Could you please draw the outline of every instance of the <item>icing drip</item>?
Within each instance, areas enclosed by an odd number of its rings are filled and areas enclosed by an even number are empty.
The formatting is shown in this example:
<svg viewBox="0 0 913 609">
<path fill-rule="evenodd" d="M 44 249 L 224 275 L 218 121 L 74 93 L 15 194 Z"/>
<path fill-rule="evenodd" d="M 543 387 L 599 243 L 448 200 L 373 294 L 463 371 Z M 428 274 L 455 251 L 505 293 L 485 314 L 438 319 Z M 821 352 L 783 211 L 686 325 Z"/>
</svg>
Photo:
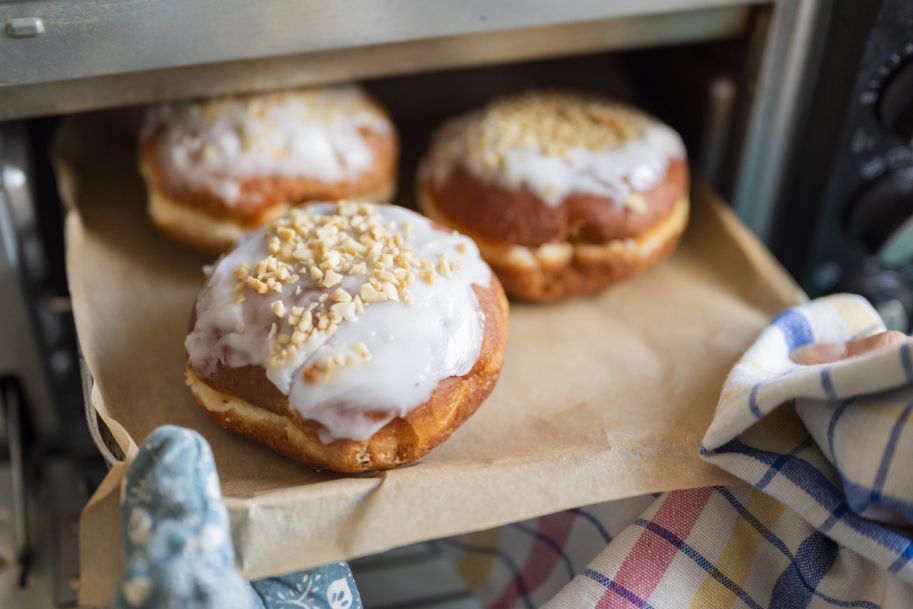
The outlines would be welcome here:
<svg viewBox="0 0 913 609">
<path fill-rule="evenodd" d="M 619 104 L 572 94 L 551 92 L 531 92 L 495 102 L 486 109 L 449 121 L 436 137 L 428 166 L 433 173 L 429 176 L 438 184 L 444 182 L 457 164 L 461 164 L 477 176 L 511 189 L 525 188 L 537 195 L 546 205 L 556 207 L 572 194 L 586 193 L 610 198 L 618 204 L 630 206 L 637 211 L 639 198 L 631 195 L 649 190 L 663 179 L 670 159 L 685 157 L 684 145 L 675 130 L 634 109 Z"/>
<path fill-rule="evenodd" d="M 351 178 L 371 168 L 374 155 L 360 133 L 361 128 L 384 134 L 391 129 L 388 119 L 357 86 L 338 87 L 223 98 L 199 102 L 186 102 L 163 105 L 149 109 L 144 132 L 147 136 L 161 128 L 157 152 L 168 179 L 193 189 L 211 193 L 230 205 L 240 198 L 242 181 L 250 178 L 280 176 L 317 178 L 323 181 L 334 182 Z"/>
<path fill-rule="evenodd" d="M 345 203 L 313 204 L 251 234 L 217 262 L 196 304 L 196 325 L 185 341 L 191 367 L 202 376 L 211 375 L 219 362 L 229 367 L 262 366 L 268 378 L 289 400 L 289 404 L 301 417 L 322 423 L 321 440 L 327 443 L 337 439 L 367 439 L 396 416 L 403 416 L 427 400 L 441 379 L 467 374 L 479 357 L 484 331 L 484 319 L 471 285 L 488 286 L 492 278 L 474 243 L 460 234 L 436 230 L 426 218 L 400 207 Z M 271 258 L 299 261 L 289 265 L 289 278 L 278 282 L 284 271 L 257 273 L 258 263 Z M 347 239 L 369 244 L 375 235 L 385 235 L 386 246 L 337 258 L 336 253 L 357 250 Z M 283 229 L 295 228 L 312 241 L 291 240 L 284 255 Z M 322 252 L 320 235 L 336 235 L 336 248 Z M 258 277 L 275 278 L 262 294 Z M 403 271 L 398 261 L 411 261 L 409 271 Z M 318 326 L 318 318 L 330 321 L 322 331 Z M 388 276 L 391 258 L 396 276 Z"/>
</svg>

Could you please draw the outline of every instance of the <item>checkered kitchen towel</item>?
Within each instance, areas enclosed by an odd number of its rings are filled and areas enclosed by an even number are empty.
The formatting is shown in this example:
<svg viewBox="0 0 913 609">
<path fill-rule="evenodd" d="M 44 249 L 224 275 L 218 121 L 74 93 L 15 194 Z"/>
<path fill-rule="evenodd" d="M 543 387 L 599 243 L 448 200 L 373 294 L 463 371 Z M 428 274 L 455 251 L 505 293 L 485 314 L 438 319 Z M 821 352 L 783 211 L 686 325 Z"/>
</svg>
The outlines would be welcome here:
<svg viewBox="0 0 913 609">
<path fill-rule="evenodd" d="M 655 501 L 656 495 L 646 495 L 568 510 L 495 528 L 430 542 L 431 546 L 452 558 L 457 572 L 486 609 L 534 609 L 549 600 L 565 586 L 626 527 Z"/>
<path fill-rule="evenodd" d="M 797 307 L 780 314 L 737 364 L 727 380 L 716 413 L 701 449 L 705 458 L 749 483 L 732 487 L 695 489 L 666 494 L 613 540 L 591 564 L 545 606 L 550 608 L 613 607 L 862 607 L 913 607 L 913 421 L 913 361 L 910 342 L 832 364 L 808 366 L 793 363 L 788 353 L 810 342 L 836 342 L 867 335 L 884 329 L 876 313 L 861 297 L 837 295 Z"/>
</svg>

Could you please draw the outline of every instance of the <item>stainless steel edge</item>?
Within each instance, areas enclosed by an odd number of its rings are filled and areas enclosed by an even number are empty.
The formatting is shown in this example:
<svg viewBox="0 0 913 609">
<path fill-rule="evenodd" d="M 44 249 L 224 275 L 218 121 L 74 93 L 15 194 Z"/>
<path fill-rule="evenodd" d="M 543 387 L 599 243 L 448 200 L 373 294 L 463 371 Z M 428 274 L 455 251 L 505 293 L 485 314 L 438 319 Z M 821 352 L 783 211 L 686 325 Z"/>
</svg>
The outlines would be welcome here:
<svg viewBox="0 0 913 609">
<path fill-rule="evenodd" d="M 281 86 L 296 86 L 447 68 L 471 66 L 643 46 L 713 39 L 736 35 L 744 30 L 750 8 L 739 5 L 645 16 L 637 16 L 489 33 L 474 34 L 280 57 L 229 62 L 55 82 L 0 87 L 0 119 L 20 118 L 223 93 L 269 89 Z"/>
<path fill-rule="evenodd" d="M 272 0 L 267 3 L 244 0 L 112 0 L 49 0 L 41 2 L 21 1 L 0 2 L 0 20 L 4 25 L 4 35 L 0 39 L 0 82 L 9 85 L 55 81 L 209 63 L 289 55 L 540 26 L 749 4 L 753 0 L 601 0 L 497 2 L 486 0 L 376 0 Z M 13 24 L 29 19 L 40 20 L 42 32 L 21 36 Z"/>
<path fill-rule="evenodd" d="M 29 305 L 30 295 L 22 278 L 29 267 L 29 258 L 23 255 L 22 243 L 26 236 L 34 236 L 36 229 L 31 187 L 32 176 L 28 160 L 28 139 L 24 124 L 0 124 L 0 286 L 0 317 L 3 321 L 3 334 L 0 343 L 0 375 L 9 375 L 18 379 L 22 384 L 32 423 L 40 433 L 50 436 L 58 431 L 60 422 L 52 398 L 47 371 L 40 346 L 38 332 Z"/>
<path fill-rule="evenodd" d="M 804 86 L 817 65 L 818 45 L 822 42 L 820 34 L 828 14 L 829 0 L 779 0 L 775 5 L 770 30 L 766 36 L 763 60 L 754 93 L 755 101 L 752 108 L 742 150 L 731 202 L 739 216 L 762 240 L 767 240 L 771 230 L 785 166 L 793 160 L 790 155 L 795 144 L 796 126 L 810 94 L 810 87 Z"/>
<path fill-rule="evenodd" d="M 6 380 L 0 382 L 0 416 L 4 417 L 7 434 L 11 485 L 13 531 L 14 535 L 14 559 L 18 564 L 20 582 L 24 581 L 28 567 L 28 557 L 31 547 L 27 514 L 28 507 L 24 458 L 24 449 L 21 433 L 22 406 L 19 386 L 14 382 Z"/>
</svg>

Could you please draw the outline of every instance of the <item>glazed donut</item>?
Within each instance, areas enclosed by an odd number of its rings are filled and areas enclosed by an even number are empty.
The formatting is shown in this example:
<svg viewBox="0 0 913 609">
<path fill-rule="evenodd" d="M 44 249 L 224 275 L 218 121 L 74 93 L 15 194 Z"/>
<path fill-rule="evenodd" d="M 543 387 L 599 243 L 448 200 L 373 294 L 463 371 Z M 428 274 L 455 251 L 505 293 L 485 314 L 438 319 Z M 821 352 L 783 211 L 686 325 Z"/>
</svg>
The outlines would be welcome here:
<svg viewBox="0 0 913 609">
<path fill-rule="evenodd" d="M 398 148 L 397 134 L 385 110 L 357 86 L 337 86 L 168 104 L 149 108 L 139 142 L 139 168 L 148 189 L 148 212 L 153 223 L 169 236 L 203 250 L 219 254 L 229 248 L 243 233 L 287 212 L 291 206 L 317 200 L 350 199 L 388 201 L 394 189 Z"/>
<path fill-rule="evenodd" d="M 494 101 L 484 109 L 450 121 L 439 130 L 419 169 L 417 191 L 423 213 L 472 237 L 510 295 L 533 300 L 549 300 L 597 291 L 655 263 L 675 246 L 686 225 L 688 214 L 688 170 L 683 143 L 675 131 L 644 113 L 624 105 L 576 93 L 549 91 L 532 91 Z"/>
<path fill-rule="evenodd" d="M 428 219 L 401 207 L 344 201 L 308 205 L 272 222 L 241 240 L 233 250 L 216 262 L 196 303 L 185 345 L 187 354 L 186 379 L 195 400 L 220 425 L 271 446 L 276 451 L 315 468 L 346 472 L 388 469 L 418 459 L 444 440 L 477 409 L 493 388 L 500 371 L 507 333 L 507 301 L 500 284 L 469 238 L 433 225 Z"/>
</svg>

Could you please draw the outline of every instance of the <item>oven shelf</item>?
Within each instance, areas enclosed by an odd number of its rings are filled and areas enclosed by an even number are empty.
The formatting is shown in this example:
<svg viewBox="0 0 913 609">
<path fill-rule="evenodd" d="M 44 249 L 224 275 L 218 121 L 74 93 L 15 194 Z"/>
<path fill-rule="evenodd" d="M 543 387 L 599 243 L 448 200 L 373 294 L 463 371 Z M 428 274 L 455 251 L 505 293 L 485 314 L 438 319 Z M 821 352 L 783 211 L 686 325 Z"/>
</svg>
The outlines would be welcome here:
<svg viewBox="0 0 913 609">
<path fill-rule="evenodd" d="M 56 0 L 39 3 L 26 1 L 0 2 L 0 20 L 6 28 L 0 42 L 0 120 L 144 103 L 159 100 L 343 80 L 627 48 L 718 39 L 744 33 L 753 0 L 584 0 L 573 2 L 530 0 L 519 5 L 514 2 L 397 0 L 367 3 L 352 0 L 324 3 L 278 0 L 265 6 L 240 0 L 209 0 L 189 4 L 179 0 L 92 1 L 76 3 Z"/>
</svg>

